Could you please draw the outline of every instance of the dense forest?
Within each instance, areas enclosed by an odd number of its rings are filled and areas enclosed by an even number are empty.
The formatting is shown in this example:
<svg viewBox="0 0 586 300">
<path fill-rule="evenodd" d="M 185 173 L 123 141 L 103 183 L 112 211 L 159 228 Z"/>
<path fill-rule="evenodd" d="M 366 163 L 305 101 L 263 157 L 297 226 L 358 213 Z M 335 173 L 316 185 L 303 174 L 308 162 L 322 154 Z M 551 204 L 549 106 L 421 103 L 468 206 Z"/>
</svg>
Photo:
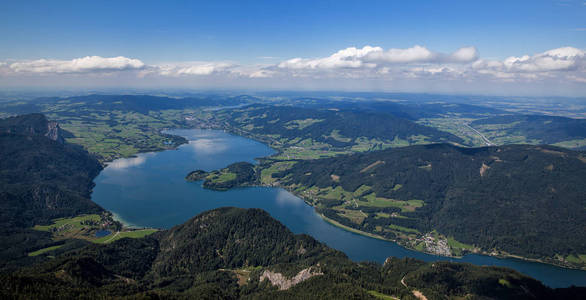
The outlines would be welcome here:
<svg viewBox="0 0 586 300">
<path fill-rule="evenodd" d="M 252 105 L 242 110 L 235 110 L 230 112 L 230 118 L 227 122 L 236 127 L 243 127 L 250 126 L 250 132 L 267 135 L 277 135 L 290 139 L 310 139 L 329 144 L 335 147 L 345 147 L 357 144 L 356 139 L 361 137 L 365 138 L 391 141 L 396 139 L 407 140 L 414 136 L 421 136 L 432 142 L 441 142 L 439 141 L 462 143 L 461 139 L 455 135 L 432 128 L 417 124 L 411 121 L 387 113 L 362 112 L 350 110 L 313 109 L 285 106 Z M 333 132 L 339 136 L 332 135 Z"/>
<path fill-rule="evenodd" d="M 0 294 L 4 297 L 39 298 L 92 298 L 109 297 L 140 298 L 257 299 L 349 299 L 374 299 L 392 296 L 404 299 L 415 299 L 420 293 L 430 299 L 444 299 L 456 297 L 508 299 L 578 299 L 584 288 L 549 289 L 535 280 L 509 269 L 497 267 L 484 267 L 446 262 L 426 263 L 412 259 L 389 258 L 384 265 L 352 262 L 342 253 L 329 248 L 306 235 L 295 235 L 264 211 L 257 209 L 219 208 L 199 215 L 183 224 L 141 239 L 123 239 L 107 245 L 93 245 L 66 253 L 42 264 L 0 277 Z M 298 274 L 305 274 L 296 280 L 291 279 Z"/>
<path fill-rule="evenodd" d="M 414 146 L 307 161 L 297 161 L 291 168 L 272 174 L 283 186 L 306 192 L 301 194 L 318 207 L 322 214 L 345 225 L 392 238 L 398 238 L 393 232 L 386 233 L 378 229 L 390 226 L 424 234 L 436 230 L 447 237 L 452 236 L 457 240 L 490 251 L 497 250 L 532 258 L 556 258 L 586 253 L 586 215 L 584 209 L 586 202 L 586 157 L 583 153 L 550 146 L 515 145 L 479 148 L 462 148 L 446 144 Z M 314 188 L 330 189 L 330 193 L 321 199 L 311 196 Z M 367 216 L 357 222 L 347 217 L 353 211 L 360 211 Z M 344 193 L 352 196 L 341 199 Z"/>
<path fill-rule="evenodd" d="M 32 260 L 25 253 L 54 243 L 47 232 L 34 231 L 29 228 L 37 224 L 46 224 L 56 218 L 93 213 L 101 214 L 105 211 L 90 200 L 90 191 L 93 186 L 93 179 L 102 168 L 98 161 L 79 146 L 67 144 L 62 137 L 68 134 L 61 130 L 57 123 L 49 122 L 42 114 L 32 114 L 0 120 L 0 192 L 0 267 L 17 263 L 19 259 Z"/>
<path fill-rule="evenodd" d="M 150 111 L 169 110 L 175 110 L 211 106 L 218 106 L 237 105 L 247 103 L 251 100 L 251 96 L 220 97 L 212 95 L 203 95 L 199 97 L 177 98 L 160 96 L 140 95 L 108 95 L 92 94 L 94 95 L 67 97 L 62 98 L 58 97 L 37 98 L 26 102 L 18 101 L 10 101 L 0 104 L 0 110 L 8 113 L 17 114 L 36 113 L 45 112 L 46 106 L 51 106 L 53 111 L 65 106 L 74 105 L 77 107 L 83 106 L 83 110 L 88 111 L 111 111 L 136 112 L 146 114 Z M 80 113 L 73 110 L 69 114 L 74 116 Z"/>
<path fill-rule="evenodd" d="M 192 171 L 186 176 L 186 180 L 191 181 L 196 181 L 203 180 L 203 187 L 214 190 L 228 190 L 228 189 L 244 185 L 257 184 L 258 178 L 254 165 L 247 162 L 237 162 L 239 163 L 234 163 L 223 169 L 216 171 L 208 172 L 201 170 Z"/>
<path fill-rule="evenodd" d="M 535 140 L 542 144 L 553 144 L 570 140 L 579 140 L 586 139 L 586 120 L 582 119 L 576 119 L 554 116 L 532 115 L 507 115 L 477 120 L 471 123 L 471 126 L 483 126 L 487 128 L 485 131 L 489 131 L 491 126 L 497 126 L 500 135 L 505 136 L 523 136 L 530 140 Z"/>
</svg>

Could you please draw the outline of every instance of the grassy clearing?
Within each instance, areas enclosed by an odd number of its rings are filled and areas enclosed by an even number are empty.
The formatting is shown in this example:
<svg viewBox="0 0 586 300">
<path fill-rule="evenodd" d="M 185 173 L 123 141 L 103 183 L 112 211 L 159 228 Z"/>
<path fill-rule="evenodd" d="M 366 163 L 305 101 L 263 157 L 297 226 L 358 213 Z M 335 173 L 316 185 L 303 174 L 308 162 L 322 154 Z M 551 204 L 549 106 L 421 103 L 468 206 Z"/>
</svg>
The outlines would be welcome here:
<svg viewBox="0 0 586 300">
<path fill-rule="evenodd" d="M 344 136 L 340 134 L 339 130 L 334 130 L 330 133 L 329 137 L 330 137 L 335 140 L 342 142 L 351 142 L 352 140 L 352 138 L 344 137 Z"/>
<path fill-rule="evenodd" d="M 408 233 L 411 233 L 420 234 L 420 233 L 417 229 L 409 228 L 393 224 L 390 224 L 388 227 L 393 230 L 396 230 Z"/>
<path fill-rule="evenodd" d="M 32 252 L 28 253 L 28 256 L 34 257 L 45 253 L 62 247 L 64 245 L 55 245 L 57 246 L 53 246 L 45 248 Z"/>
<path fill-rule="evenodd" d="M 383 164 L 386 162 L 379 160 L 375 162 L 362 169 L 360 172 L 361 173 L 367 172 L 372 170 L 378 166 Z"/>
<path fill-rule="evenodd" d="M 354 223 L 357 224 L 361 224 L 362 222 L 366 217 L 366 216 L 363 212 L 355 210 L 341 209 L 340 208 L 338 215 L 339 215 L 346 218 L 350 220 Z"/>
<path fill-rule="evenodd" d="M 456 240 L 452 237 L 448 237 L 447 240 L 449 246 L 453 249 L 463 249 L 470 250 L 474 249 L 474 246 L 460 242 Z"/>
<path fill-rule="evenodd" d="M 98 230 L 108 230 L 112 231 L 117 226 L 109 216 L 102 216 L 95 214 L 89 215 L 81 215 L 70 218 L 62 218 L 53 220 L 53 224 L 49 225 L 37 225 L 32 228 L 35 230 L 44 231 L 52 233 L 52 238 L 55 240 L 61 240 L 74 238 L 92 241 L 96 240 L 94 233 Z"/>
<path fill-rule="evenodd" d="M 320 191 L 320 197 L 325 199 L 338 200 L 343 200 L 347 198 L 350 198 L 351 194 L 343 189 L 341 186 L 337 186 L 337 187 L 333 189 L 329 187 Z"/>
<path fill-rule="evenodd" d="M 586 263 L 586 255 L 570 255 L 565 258 L 566 261 L 574 263 L 579 264 L 581 264 Z"/>
<path fill-rule="evenodd" d="M 281 162 L 276 162 L 272 164 L 269 168 L 263 168 L 261 171 L 261 183 L 266 184 L 271 184 L 275 182 L 277 180 L 271 176 L 275 173 L 283 171 L 288 169 L 292 167 L 296 162 L 288 161 L 279 161 Z"/>
<path fill-rule="evenodd" d="M 379 292 L 377 291 L 371 290 L 367 292 L 369 293 L 369 294 L 379 299 L 388 300 L 395 300 L 400 299 L 389 295 L 387 295 Z"/>
<path fill-rule="evenodd" d="M 62 218 L 53 220 L 54 223 L 50 225 L 36 225 L 32 228 L 35 230 L 43 231 L 66 230 L 83 229 L 81 228 L 91 227 L 96 225 L 100 222 L 101 218 L 98 214 L 92 214 L 90 215 L 82 215 L 71 218 Z"/>
<path fill-rule="evenodd" d="M 414 247 L 414 249 L 418 251 L 423 252 L 425 251 L 425 242 L 421 242 L 417 243 Z"/>
<path fill-rule="evenodd" d="M 288 122 L 286 127 L 284 128 L 291 129 L 297 129 L 301 130 L 316 123 L 324 121 L 323 119 L 315 119 L 307 118 L 309 119 L 297 120 L 293 120 Z"/>
<path fill-rule="evenodd" d="M 499 284 L 500 284 L 509 288 L 511 287 L 511 283 L 507 280 L 503 278 L 502 278 L 498 280 Z"/>
<path fill-rule="evenodd" d="M 111 234 L 110 235 L 93 240 L 94 243 L 102 244 L 114 242 L 115 241 L 124 238 L 141 238 L 151 234 L 158 231 L 157 229 L 141 229 L 143 230 L 138 230 L 118 232 Z"/>
<path fill-rule="evenodd" d="M 554 144 L 552 145 L 557 146 L 571 149 L 580 148 L 586 147 L 586 139 L 579 139 L 575 140 L 571 140 L 560 142 Z"/>
<path fill-rule="evenodd" d="M 376 215 L 375 219 L 376 218 L 390 218 L 391 216 L 390 214 L 381 212 L 377 212 Z"/>
<path fill-rule="evenodd" d="M 325 215 L 321 214 L 319 215 L 327 222 L 333 225 L 341 228 L 354 233 L 382 240 L 388 240 L 378 235 L 362 231 L 356 229 L 342 224 L 336 221 L 326 217 Z"/>
<path fill-rule="evenodd" d="M 237 174 L 230 172 L 222 172 L 219 176 L 214 179 L 215 180 L 221 182 L 226 182 L 231 181 L 236 179 L 237 175 Z"/>
<path fill-rule="evenodd" d="M 411 200 L 405 201 L 385 198 L 383 197 L 376 197 L 376 193 L 371 193 L 364 196 L 358 201 L 359 206 L 360 205 L 383 208 L 386 207 L 396 207 L 401 208 L 401 212 L 409 212 L 421 207 L 425 204 L 422 200 Z"/>
</svg>

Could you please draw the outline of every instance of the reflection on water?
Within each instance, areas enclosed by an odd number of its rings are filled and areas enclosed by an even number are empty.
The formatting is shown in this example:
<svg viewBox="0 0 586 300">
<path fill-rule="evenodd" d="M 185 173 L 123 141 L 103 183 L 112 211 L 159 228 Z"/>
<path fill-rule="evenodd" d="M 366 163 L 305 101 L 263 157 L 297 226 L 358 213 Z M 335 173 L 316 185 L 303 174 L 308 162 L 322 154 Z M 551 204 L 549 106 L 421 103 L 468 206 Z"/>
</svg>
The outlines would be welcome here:
<svg viewBox="0 0 586 300">
<path fill-rule="evenodd" d="M 203 189 L 201 182 L 186 182 L 184 176 L 191 171 L 201 169 L 209 171 L 221 168 L 238 161 L 255 162 L 254 158 L 267 156 L 275 153 L 265 145 L 245 138 L 230 135 L 222 131 L 204 130 L 175 130 L 167 132 L 185 137 L 191 142 L 174 150 L 155 153 L 140 154 L 134 158 L 118 160 L 108 165 L 96 179 L 92 199 L 103 207 L 111 211 L 127 224 L 142 227 L 168 228 L 184 222 L 201 212 L 223 206 L 233 206 L 247 208 L 255 207 L 264 209 L 295 233 L 306 233 L 334 248 L 344 252 L 355 261 L 376 261 L 382 263 L 388 256 L 411 257 L 427 261 L 448 260 L 484 265 L 507 266 L 534 277 L 553 287 L 563 287 L 571 285 L 586 286 L 586 271 L 570 270 L 547 265 L 512 259 L 499 259 L 492 257 L 477 255 L 468 255 L 461 259 L 457 259 L 435 256 L 409 250 L 390 242 L 369 238 L 340 229 L 326 222 L 317 215 L 312 207 L 305 204 L 303 200 L 280 188 L 259 187 L 239 188 L 221 192 Z"/>
<path fill-rule="evenodd" d="M 206 138 L 202 138 L 197 140 L 189 142 L 189 146 L 193 147 L 195 152 L 199 154 L 209 154 L 221 152 L 228 150 L 228 142 L 224 139 L 218 139 L 220 138 L 212 139 Z"/>
<path fill-rule="evenodd" d="M 139 156 L 130 158 L 120 159 L 115 160 L 107 164 L 108 168 L 115 169 L 125 169 L 130 167 L 137 166 L 144 164 L 145 162 L 148 158 L 149 157 L 154 155 L 154 153 L 144 153 L 146 154 L 142 154 Z"/>
<path fill-rule="evenodd" d="M 282 207 L 289 206 L 301 206 L 305 205 L 304 201 L 303 200 L 288 192 L 284 190 L 280 189 L 279 189 L 275 199 L 276 204 Z"/>
</svg>

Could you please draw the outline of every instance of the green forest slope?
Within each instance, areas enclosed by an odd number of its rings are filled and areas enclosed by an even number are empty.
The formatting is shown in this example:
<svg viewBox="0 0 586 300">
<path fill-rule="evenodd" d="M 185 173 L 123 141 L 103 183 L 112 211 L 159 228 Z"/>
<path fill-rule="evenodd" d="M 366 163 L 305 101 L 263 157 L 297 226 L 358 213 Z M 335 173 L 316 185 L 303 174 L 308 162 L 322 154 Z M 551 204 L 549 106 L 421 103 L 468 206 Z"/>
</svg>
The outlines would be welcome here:
<svg viewBox="0 0 586 300">
<path fill-rule="evenodd" d="M 84 214 L 102 214 L 106 211 L 90 200 L 90 192 L 93 185 L 93 179 L 102 168 L 99 162 L 79 146 L 67 144 L 64 139 L 68 132 L 63 132 L 55 122 L 49 122 L 42 114 L 32 114 L 0 120 L 0 268 L 14 264 L 22 259 L 31 260 L 26 254 L 32 251 L 50 246 L 54 243 L 49 232 L 39 231 L 30 229 L 35 225 L 49 225 L 53 219 Z"/>
<path fill-rule="evenodd" d="M 308 161 L 297 161 L 270 163 L 261 166 L 259 182 L 266 184 L 279 184 L 302 196 L 328 218 L 344 225 L 390 239 L 398 239 L 413 248 L 446 255 L 456 255 L 461 251 L 482 251 L 494 254 L 513 254 L 531 258 L 544 259 L 554 263 L 584 267 L 586 262 L 578 259 L 586 254 L 586 196 L 586 157 L 583 153 L 550 146 L 515 145 L 480 148 L 462 148 L 445 144 L 414 146 Z M 437 244 L 438 240 L 445 240 L 451 250 L 447 252 L 446 246 Z"/>
<path fill-rule="evenodd" d="M 133 298 L 264 299 L 375 299 L 394 297 L 413 300 L 419 293 L 430 299 L 443 299 L 458 297 L 506 299 L 577 299 L 584 290 L 580 288 L 550 290 L 537 281 L 506 268 L 477 266 L 445 262 L 427 263 L 411 259 L 388 259 L 384 265 L 352 262 L 342 253 L 329 248 L 306 235 L 295 235 L 265 212 L 258 209 L 220 208 L 199 215 L 183 224 L 141 239 L 123 239 L 107 245 L 94 245 L 60 256 L 49 262 L 0 277 L 0 293 L 3 297 L 44 298 L 91 298 L 112 297 Z"/>
</svg>

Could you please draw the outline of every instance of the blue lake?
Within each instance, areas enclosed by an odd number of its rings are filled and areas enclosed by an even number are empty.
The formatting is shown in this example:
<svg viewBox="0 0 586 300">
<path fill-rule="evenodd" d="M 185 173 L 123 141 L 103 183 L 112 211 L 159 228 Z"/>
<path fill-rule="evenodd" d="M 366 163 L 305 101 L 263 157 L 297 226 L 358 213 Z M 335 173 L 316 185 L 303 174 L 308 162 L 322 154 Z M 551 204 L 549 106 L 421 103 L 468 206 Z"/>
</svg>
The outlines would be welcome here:
<svg viewBox="0 0 586 300">
<path fill-rule="evenodd" d="M 116 160 L 108 165 L 95 180 L 95 185 L 91 199 L 112 212 L 127 225 L 141 227 L 169 228 L 183 222 L 204 211 L 224 206 L 234 206 L 246 208 L 263 208 L 295 233 L 306 233 L 334 248 L 345 252 L 352 260 L 359 261 L 368 260 L 382 263 L 388 256 L 403 257 L 411 257 L 427 261 L 447 260 L 482 265 L 506 266 L 538 279 L 551 287 L 586 286 L 586 271 L 566 269 L 549 265 L 514 259 L 502 259 L 479 255 L 468 255 L 460 259 L 456 259 L 425 254 L 406 249 L 394 243 L 375 239 L 352 233 L 336 227 L 324 221 L 301 199 L 280 188 L 258 187 L 240 188 L 222 192 L 207 190 L 202 188 L 201 182 L 187 182 L 184 178 L 187 173 L 196 169 L 211 170 L 222 168 L 232 163 L 240 161 L 255 162 L 255 158 L 271 155 L 274 151 L 265 145 L 249 139 L 228 134 L 222 131 L 194 129 L 190 130 L 173 130 L 168 133 L 183 136 L 189 140 L 189 144 L 182 145 L 178 149 L 154 153 L 144 153 L 132 158 Z"/>
<path fill-rule="evenodd" d="M 107 230 L 98 230 L 97 232 L 96 230 L 95 237 L 99 237 L 98 238 L 107 236 L 111 234 L 111 231 Z"/>
</svg>

